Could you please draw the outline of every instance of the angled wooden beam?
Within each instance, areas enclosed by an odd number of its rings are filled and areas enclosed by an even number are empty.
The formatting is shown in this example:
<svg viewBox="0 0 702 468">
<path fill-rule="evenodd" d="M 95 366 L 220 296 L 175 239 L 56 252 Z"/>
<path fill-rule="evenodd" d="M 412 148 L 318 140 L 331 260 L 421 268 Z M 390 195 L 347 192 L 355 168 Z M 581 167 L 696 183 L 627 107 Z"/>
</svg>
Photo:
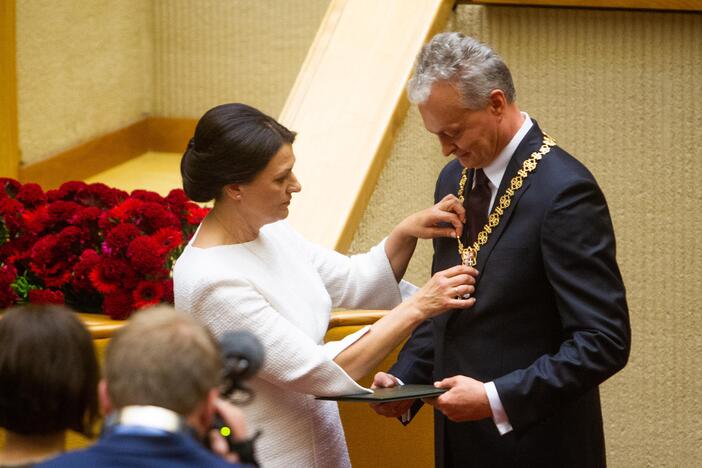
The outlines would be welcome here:
<svg viewBox="0 0 702 468">
<path fill-rule="evenodd" d="M 294 197 L 289 221 L 308 239 L 343 252 L 347 250 L 390 150 L 393 139 L 402 122 L 408 106 L 405 90 L 417 54 L 426 40 L 443 28 L 453 5 L 453 0 L 332 0 L 318 32 L 280 116 L 281 123 L 299 133 L 294 147 L 297 158 L 295 171 L 303 186 L 302 192 Z"/>
<path fill-rule="evenodd" d="M 20 158 L 18 138 L 17 107 L 16 62 L 16 21 L 15 0 L 0 0 L 0 176 L 17 178 Z"/>
</svg>

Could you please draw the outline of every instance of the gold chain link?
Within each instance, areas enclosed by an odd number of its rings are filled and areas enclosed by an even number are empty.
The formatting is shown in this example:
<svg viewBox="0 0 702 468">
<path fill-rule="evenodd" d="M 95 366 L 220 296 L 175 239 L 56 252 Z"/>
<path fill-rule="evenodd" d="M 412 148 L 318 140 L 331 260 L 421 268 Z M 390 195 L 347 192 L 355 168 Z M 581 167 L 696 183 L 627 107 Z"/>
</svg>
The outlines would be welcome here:
<svg viewBox="0 0 702 468">
<path fill-rule="evenodd" d="M 547 154 L 556 143 L 553 139 L 544 133 L 543 142 L 539 150 L 533 152 L 529 158 L 523 162 L 522 168 L 518 170 L 516 174 L 512 179 L 504 194 L 499 199 L 499 205 L 495 206 L 491 214 L 489 215 L 488 222 L 478 234 L 476 239 L 471 246 L 465 248 L 460 237 L 457 238 L 458 246 L 458 251 L 463 264 L 473 267 L 477 264 L 477 255 L 482 246 L 488 242 L 489 235 L 498 225 L 502 215 L 506 209 L 510 206 L 512 198 L 517 190 L 522 187 L 524 181 L 530 173 L 536 169 L 538 162 L 543 156 Z M 468 168 L 463 168 L 457 194 L 460 201 L 463 205 L 464 197 L 464 191 L 467 180 L 467 174 Z"/>
</svg>

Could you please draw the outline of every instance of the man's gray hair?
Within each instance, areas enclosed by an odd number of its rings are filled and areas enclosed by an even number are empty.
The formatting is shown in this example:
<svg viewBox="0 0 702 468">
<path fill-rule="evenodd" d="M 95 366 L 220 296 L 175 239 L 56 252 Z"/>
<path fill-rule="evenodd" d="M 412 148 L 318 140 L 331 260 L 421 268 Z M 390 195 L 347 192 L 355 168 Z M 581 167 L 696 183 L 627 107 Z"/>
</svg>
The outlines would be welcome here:
<svg viewBox="0 0 702 468">
<path fill-rule="evenodd" d="M 511 74 L 505 63 L 489 46 L 461 33 L 454 32 L 438 33 L 422 49 L 418 57 L 415 72 L 408 84 L 409 100 L 414 103 L 422 103 L 429 97 L 433 84 L 439 81 L 448 81 L 456 85 L 461 94 L 464 105 L 470 109 L 481 109 L 487 106 L 490 93 L 497 88 L 503 91 L 509 104 L 517 98 Z"/>
</svg>

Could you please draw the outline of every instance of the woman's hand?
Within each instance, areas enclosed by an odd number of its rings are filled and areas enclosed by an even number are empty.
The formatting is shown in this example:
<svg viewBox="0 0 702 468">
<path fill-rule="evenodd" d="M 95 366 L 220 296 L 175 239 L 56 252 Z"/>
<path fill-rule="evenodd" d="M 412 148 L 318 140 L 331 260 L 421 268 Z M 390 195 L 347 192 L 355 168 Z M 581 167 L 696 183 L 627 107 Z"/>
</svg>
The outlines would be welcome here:
<svg viewBox="0 0 702 468">
<path fill-rule="evenodd" d="M 406 235 L 420 239 L 430 239 L 440 237 L 451 237 L 455 238 L 460 236 L 462 232 L 465 219 L 465 210 L 458 198 L 454 195 L 448 194 L 440 201 L 431 207 L 413 214 L 404 219 L 398 227 Z"/>
<path fill-rule="evenodd" d="M 417 292 L 409 299 L 425 318 L 430 318 L 450 309 L 463 309 L 472 307 L 475 303 L 475 298 L 469 297 L 474 291 L 475 277 L 479 274 L 476 269 L 463 265 L 459 265 L 448 269 L 438 272 Z"/>
</svg>

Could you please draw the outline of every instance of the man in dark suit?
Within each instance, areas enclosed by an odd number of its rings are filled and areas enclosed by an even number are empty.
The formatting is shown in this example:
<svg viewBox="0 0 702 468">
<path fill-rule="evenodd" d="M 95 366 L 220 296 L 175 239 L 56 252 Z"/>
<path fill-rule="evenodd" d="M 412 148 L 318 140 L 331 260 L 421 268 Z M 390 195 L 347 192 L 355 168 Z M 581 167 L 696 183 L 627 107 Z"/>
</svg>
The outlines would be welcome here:
<svg viewBox="0 0 702 468">
<path fill-rule="evenodd" d="M 222 361 L 218 345 L 211 334 L 193 319 L 166 306 L 137 313 L 116 335 L 108 345 L 105 361 L 105 378 L 100 382 L 98 392 L 106 419 L 100 439 L 89 448 L 64 454 L 39 466 L 54 467 L 223 467 L 242 467 L 224 439 L 210 428 L 216 412 L 234 429 L 234 433 L 241 438 L 245 436 L 243 416 L 240 410 L 219 399 L 219 387 L 222 370 Z M 208 450 L 204 445 L 207 438 L 214 451 Z"/>
<path fill-rule="evenodd" d="M 447 194 L 464 195 L 467 221 L 460 244 L 452 238 L 434 239 L 433 272 L 477 257 L 476 303 L 472 309 L 450 311 L 423 324 L 407 342 L 390 372 L 376 375 L 374 386 L 433 383 L 449 391 L 429 402 L 435 407 L 436 465 L 443 467 L 605 467 L 605 449 L 598 385 L 626 365 L 630 347 L 630 330 L 625 292 L 615 257 L 615 239 L 606 201 L 591 172 L 544 134 L 535 121 L 518 109 L 510 71 L 490 47 L 460 33 L 441 33 L 423 48 L 409 86 L 410 99 L 417 103 L 426 129 L 438 137 L 445 156 L 455 155 L 438 176 L 435 195 L 437 201 Z M 373 406 L 379 414 L 397 417 L 410 409 L 410 418 L 423 403 L 412 401 Z"/>
</svg>

